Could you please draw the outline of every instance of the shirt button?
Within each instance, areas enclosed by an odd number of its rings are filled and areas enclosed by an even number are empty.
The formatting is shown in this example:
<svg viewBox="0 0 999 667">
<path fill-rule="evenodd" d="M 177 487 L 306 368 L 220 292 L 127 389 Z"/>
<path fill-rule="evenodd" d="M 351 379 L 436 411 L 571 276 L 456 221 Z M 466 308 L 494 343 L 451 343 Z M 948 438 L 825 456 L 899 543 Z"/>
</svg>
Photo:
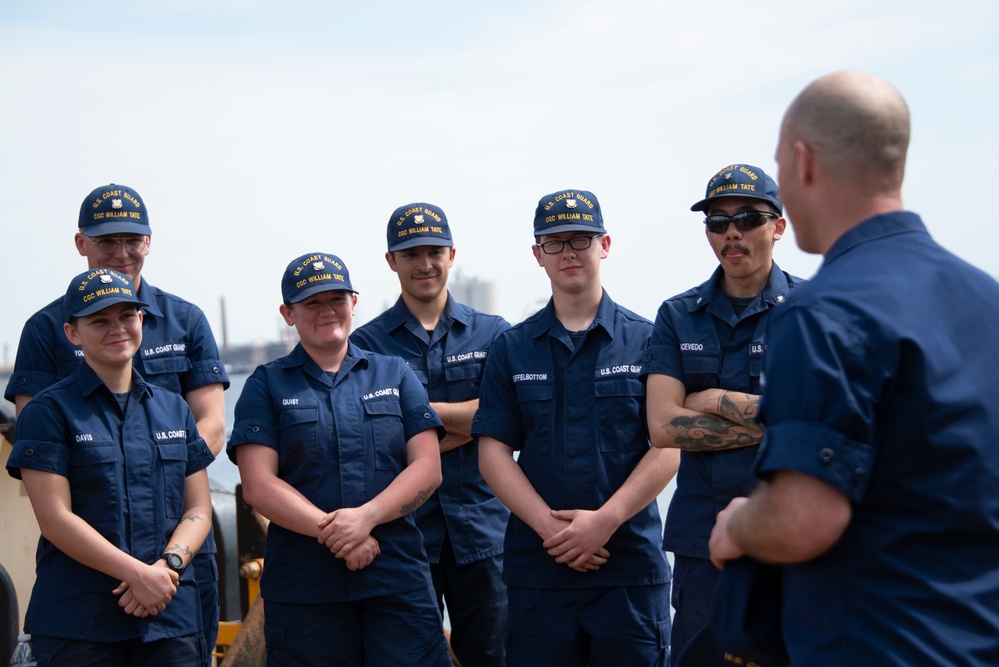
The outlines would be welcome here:
<svg viewBox="0 0 999 667">
<path fill-rule="evenodd" d="M 33 456 L 35 452 L 36 451 L 32 448 L 26 448 L 24 452 L 26 456 Z"/>
<path fill-rule="evenodd" d="M 252 427 L 251 428 L 251 432 L 256 433 L 260 431 L 260 429 L 258 426 L 254 426 Z"/>
<path fill-rule="evenodd" d="M 211 371 L 215 374 L 219 374 L 220 372 L 220 370 L 218 366 L 214 366 Z"/>
<path fill-rule="evenodd" d="M 18 383 L 19 385 L 23 386 L 27 384 L 27 379 L 23 377 L 21 378 L 19 378 Z"/>
<path fill-rule="evenodd" d="M 423 416 L 425 419 L 429 419 L 431 418 L 431 414 L 428 412 L 426 414 L 425 412 Z"/>
<path fill-rule="evenodd" d="M 647 363 L 651 361 L 652 360 L 652 356 L 650 355 L 646 355 L 643 359 L 644 362 Z"/>
<path fill-rule="evenodd" d="M 819 453 L 820 460 L 823 464 L 828 465 L 832 462 L 835 457 L 834 449 L 828 448 L 823 448 Z"/>
</svg>

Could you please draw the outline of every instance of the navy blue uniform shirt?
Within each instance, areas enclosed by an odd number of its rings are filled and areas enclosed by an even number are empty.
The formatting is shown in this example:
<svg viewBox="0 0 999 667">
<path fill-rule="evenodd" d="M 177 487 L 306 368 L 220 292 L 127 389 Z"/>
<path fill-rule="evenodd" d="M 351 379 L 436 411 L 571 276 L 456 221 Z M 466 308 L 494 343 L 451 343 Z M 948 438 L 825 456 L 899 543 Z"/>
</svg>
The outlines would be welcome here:
<svg viewBox="0 0 999 667">
<path fill-rule="evenodd" d="M 162 387 L 182 395 L 206 385 L 220 383 L 228 389 L 229 379 L 220 357 L 216 342 L 204 313 L 197 306 L 156 288 L 143 279 L 136 295 L 139 300 L 150 305 L 143 308 L 142 345 L 133 360 L 134 367 L 149 384 Z M 14 368 L 5 391 L 5 398 L 13 402 L 15 395 L 33 396 L 56 381 L 74 374 L 82 364 L 83 351 L 67 339 L 62 326 L 66 321 L 63 299 L 59 298 L 32 316 L 23 327 L 17 351 Z M 198 554 L 213 554 L 217 551 L 212 529 Z"/>
<path fill-rule="evenodd" d="M 657 314 L 648 355 L 643 366 L 643 375 L 660 374 L 672 377 L 683 383 L 688 393 L 717 388 L 757 395 L 761 393 L 760 381 L 767 330 L 772 313 L 789 299 L 790 292 L 804 282 L 800 279 L 783 272 L 774 264 L 765 287 L 738 317 L 731 302 L 721 289 L 722 268 L 718 267 L 710 279 L 699 286 L 664 301 Z M 751 469 L 759 446 L 750 446 L 719 452 L 682 452 L 676 490 L 668 508 L 664 534 L 665 548 L 678 555 L 709 559 L 708 542 L 716 516 L 733 498 L 747 495 L 757 483 Z"/>
<path fill-rule="evenodd" d="M 554 509 L 599 509 L 624 483 L 650 447 L 645 414 L 645 388 L 639 378 L 651 328 L 649 321 L 618 305 L 604 292 L 596 318 L 576 347 L 554 314 L 553 303 L 498 337 L 487 360 L 473 434 L 492 437 L 519 452 L 517 462 L 539 495 Z M 510 586 L 554 589 L 661 584 L 671 580 L 670 569 L 661 546 L 661 519 L 655 501 L 619 527 L 605 546 L 613 556 L 599 570 L 580 573 L 554 561 L 542 545 L 542 539 L 517 516 L 511 514 L 505 538 L 504 581 Z"/>
<path fill-rule="evenodd" d="M 25 407 L 15 425 L 14 446 L 6 466 L 10 475 L 19 479 L 21 468 L 41 470 L 68 478 L 73 511 L 119 549 L 148 564 L 158 561 L 183 514 L 186 477 L 207 467 L 214 458 L 206 443 L 199 437 L 189 408 L 179 395 L 148 384 L 135 372 L 124 416 L 115 397 L 86 364 L 81 364 L 77 373 L 38 393 Z M 111 593 L 120 581 L 78 563 L 41 536 L 36 553 L 36 579 L 25 618 L 25 631 L 32 634 L 104 642 L 141 638 L 145 642 L 201 632 L 199 595 L 192 568 L 185 568 L 176 594 L 164 611 L 144 619 L 128 615 L 118 605 L 118 596 Z"/>
<path fill-rule="evenodd" d="M 510 326 L 503 318 L 483 313 L 456 302 L 449 293 L 446 305 L 432 337 L 409 311 L 401 297 L 394 306 L 355 331 L 350 340 L 365 349 L 382 354 L 399 356 L 408 364 L 427 391 L 431 402 L 457 403 L 478 398 L 483 368 L 493 340 Z M 509 513 L 483 479 L 479 469 L 477 439 L 441 454 L 443 481 L 438 490 L 414 514 L 422 533 L 430 561 L 437 564 L 446 532 L 450 537 L 457 565 L 463 565 L 502 553 L 502 538 Z"/>
<path fill-rule="evenodd" d="M 875 665 L 892 666 L 933 665 L 992 666 L 999 665 L 999 401 L 999 286 L 994 279 L 947 252 L 932 240 L 917 214 L 900 212 L 875 216 L 844 234 L 829 251 L 818 273 L 773 320 L 765 366 L 766 381 L 761 412 L 766 430 L 757 465 L 761 477 L 785 469 L 816 477 L 850 497 L 853 517 L 839 541 L 819 558 L 784 568 L 784 637 L 794 665 Z"/>
<path fill-rule="evenodd" d="M 258 367 L 247 380 L 235 408 L 235 424 L 226 452 L 235 463 L 238 447 L 249 442 L 273 448 L 278 452 L 278 475 L 324 512 L 360 506 L 385 489 L 407 467 L 407 440 L 429 428 L 436 428 L 441 438 L 445 432 L 416 376 L 400 358 L 373 354 L 350 344 L 335 381 L 311 359 L 300 344 L 289 355 Z M 382 551 L 368 567 L 353 572 L 316 539 L 271 523 L 267 533 L 261 593 L 265 600 L 301 604 L 332 604 L 431 587 L 428 560 L 412 513 L 372 529 Z"/>
<path fill-rule="evenodd" d="M 149 383 L 183 395 L 206 384 L 221 383 L 227 388 L 229 381 L 212 332 L 203 312 L 195 305 L 152 286 L 143 279 L 136 297 L 149 305 L 143 308 L 142 345 L 134 359 L 134 366 Z M 32 396 L 55 382 L 76 372 L 82 360 L 83 352 L 66 338 L 63 328 L 66 318 L 61 297 L 32 316 L 23 327 L 12 374 L 5 390 L 5 397 L 12 402 L 15 395 Z"/>
</svg>

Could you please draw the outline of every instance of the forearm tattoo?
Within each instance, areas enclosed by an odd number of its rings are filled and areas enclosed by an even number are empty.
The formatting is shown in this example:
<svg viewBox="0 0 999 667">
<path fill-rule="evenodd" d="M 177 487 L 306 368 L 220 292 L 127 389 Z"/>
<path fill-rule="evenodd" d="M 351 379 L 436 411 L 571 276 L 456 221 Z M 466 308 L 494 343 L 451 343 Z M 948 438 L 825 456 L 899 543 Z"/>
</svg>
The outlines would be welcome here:
<svg viewBox="0 0 999 667">
<path fill-rule="evenodd" d="M 719 399 L 718 411 L 721 416 L 707 414 L 678 416 L 669 423 L 662 425 L 662 429 L 669 435 L 680 448 L 689 451 L 716 451 L 759 444 L 764 430 L 753 421 L 759 401 L 758 397 L 751 401 L 744 409 L 740 409 L 724 392 Z"/>
<path fill-rule="evenodd" d="M 409 503 L 403 505 L 400 509 L 400 515 L 406 515 L 412 512 L 426 502 L 426 501 L 434 491 L 436 487 L 431 485 L 428 489 L 419 491 L 413 500 Z"/>
<path fill-rule="evenodd" d="M 175 543 L 166 549 L 166 551 L 177 553 L 182 555 L 191 556 L 193 555 L 193 553 L 188 546 Z"/>
<path fill-rule="evenodd" d="M 190 514 L 183 517 L 180 521 L 186 521 L 197 522 L 204 521 L 204 518 L 199 514 Z"/>
<path fill-rule="evenodd" d="M 741 409 L 730 397 L 728 392 L 723 392 L 719 398 L 718 405 L 718 414 L 722 417 L 745 427 L 762 436 L 763 429 L 754 421 L 758 410 L 760 400 L 760 396 L 751 396 L 747 398 L 745 407 Z"/>
</svg>

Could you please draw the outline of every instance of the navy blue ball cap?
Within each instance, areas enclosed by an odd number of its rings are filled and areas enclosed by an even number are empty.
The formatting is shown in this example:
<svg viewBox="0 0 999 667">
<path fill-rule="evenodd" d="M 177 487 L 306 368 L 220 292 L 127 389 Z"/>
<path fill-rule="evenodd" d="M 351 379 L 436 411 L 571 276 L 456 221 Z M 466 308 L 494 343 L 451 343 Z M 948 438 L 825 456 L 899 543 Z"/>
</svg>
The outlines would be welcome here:
<svg viewBox="0 0 999 667">
<path fill-rule="evenodd" d="M 392 214 L 387 225 L 387 243 L 389 252 L 393 252 L 419 246 L 438 246 L 453 247 L 453 241 L 446 217 L 442 209 L 432 204 L 418 202 L 398 207 Z"/>
<path fill-rule="evenodd" d="M 282 279 L 282 296 L 285 303 L 291 304 L 299 302 L 319 292 L 341 290 L 357 293 L 351 286 L 348 269 L 340 258 L 333 254 L 316 252 L 303 255 L 295 259 L 287 266 Z"/>
<path fill-rule="evenodd" d="M 146 208 L 139 194 L 131 188 L 113 183 L 94 189 L 81 204 L 78 226 L 81 232 L 87 236 L 94 237 L 115 234 L 131 234 L 150 235 L 151 231 Z"/>
<path fill-rule="evenodd" d="M 77 275 L 70 284 L 64 298 L 64 308 L 67 321 L 72 317 L 82 317 L 90 315 L 111 306 L 123 303 L 135 304 L 138 309 L 148 305 L 138 299 L 136 290 L 132 282 L 127 276 L 111 269 L 103 268 L 96 268 Z"/>
<path fill-rule="evenodd" d="M 719 576 L 711 601 L 708 625 L 697 632 L 674 659 L 675 667 L 730 667 L 734 664 L 764 667 L 788 667 L 791 663 L 785 647 L 781 630 L 782 591 L 781 572 L 778 566 L 764 564 L 748 557 L 743 557 L 727 563 Z"/>
<path fill-rule="evenodd" d="M 575 189 L 568 189 L 555 192 L 540 198 L 534 217 L 534 237 L 574 231 L 587 231 L 605 234 L 601 211 L 597 198 L 591 192 Z"/>
<path fill-rule="evenodd" d="M 772 205 L 778 213 L 783 213 L 783 206 L 778 193 L 778 187 L 775 181 L 761 169 L 755 166 L 747 164 L 735 164 L 724 167 L 709 180 L 706 190 L 705 198 L 691 206 L 690 211 L 707 211 L 712 201 L 725 197 L 746 197 L 764 200 Z"/>
</svg>

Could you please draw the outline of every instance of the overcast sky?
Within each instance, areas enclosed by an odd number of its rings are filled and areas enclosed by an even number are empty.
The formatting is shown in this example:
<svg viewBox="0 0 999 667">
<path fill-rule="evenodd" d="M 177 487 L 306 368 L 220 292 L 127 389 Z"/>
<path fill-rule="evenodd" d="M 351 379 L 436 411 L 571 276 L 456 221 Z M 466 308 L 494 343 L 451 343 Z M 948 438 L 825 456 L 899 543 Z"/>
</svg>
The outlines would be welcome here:
<svg viewBox="0 0 999 667">
<path fill-rule="evenodd" d="M 716 266 L 698 214 L 689 211 L 713 173 L 730 162 L 750 162 L 775 175 L 774 151 L 782 112 L 801 88 L 818 76 L 845 68 L 869 70 L 895 83 L 910 105 L 914 125 L 904 197 L 942 244 L 996 276 L 999 221 L 988 204 L 999 146 L 996 124 L 999 103 L 999 3 L 984 0 L 948 3 L 898 0 L 655 2 L 651 0 L 459 2 L 323 2 L 311 0 L 0 1 L 0 174 L 4 289 L 0 331 L 0 363 L 12 363 L 23 321 L 55 297 L 86 264 L 72 244 L 81 201 L 94 187 L 112 182 L 135 187 L 147 205 L 154 236 L 143 279 L 201 305 L 221 340 L 221 298 L 225 297 L 230 344 L 269 340 L 279 335 L 280 274 L 291 259 L 311 250 L 337 254 L 345 261 L 359 295 L 358 325 L 395 301 L 399 285 L 383 260 L 386 222 L 394 207 L 419 200 L 439 204 L 449 218 L 457 248 L 456 271 L 496 283 L 497 310 L 513 322 L 534 311 L 548 294 L 548 282 L 529 250 L 534 209 L 541 195 L 563 188 L 588 189 L 598 196 L 614 244 L 603 266 L 604 284 L 617 301 L 652 319 L 661 300 L 705 280 Z M 800 253 L 789 233 L 774 253 L 781 267 L 806 278 L 814 272 L 820 259 Z"/>
</svg>

